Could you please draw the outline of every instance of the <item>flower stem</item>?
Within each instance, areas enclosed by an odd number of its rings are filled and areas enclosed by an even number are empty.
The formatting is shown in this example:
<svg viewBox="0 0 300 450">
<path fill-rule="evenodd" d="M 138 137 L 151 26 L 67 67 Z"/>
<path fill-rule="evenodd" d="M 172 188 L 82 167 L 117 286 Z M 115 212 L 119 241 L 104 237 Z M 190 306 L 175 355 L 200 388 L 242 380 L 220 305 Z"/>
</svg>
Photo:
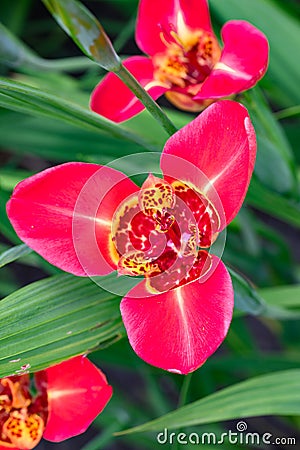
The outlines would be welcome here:
<svg viewBox="0 0 300 450">
<path fill-rule="evenodd" d="M 191 383 L 192 373 L 187 374 L 189 375 L 185 375 L 182 383 L 178 401 L 177 408 L 184 406 L 187 400 L 188 391 Z M 173 450 L 178 450 L 180 449 L 180 445 L 178 441 L 177 442 L 175 445 L 175 449 Z M 183 429 L 178 429 L 179 434 L 182 430 Z"/>
<path fill-rule="evenodd" d="M 159 106 L 145 90 L 138 82 L 134 76 L 130 73 L 124 65 L 121 65 L 121 68 L 114 72 L 126 85 L 135 95 L 143 104 L 146 108 L 152 115 L 161 125 L 169 135 L 173 135 L 177 130 L 175 126 Z"/>
<path fill-rule="evenodd" d="M 182 407 L 186 403 L 188 391 L 190 386 L 192 376 L 192 372 L 184 377 L 179 396 L 178 404 L 177 406 L 178 408 Z"/>
</svg>

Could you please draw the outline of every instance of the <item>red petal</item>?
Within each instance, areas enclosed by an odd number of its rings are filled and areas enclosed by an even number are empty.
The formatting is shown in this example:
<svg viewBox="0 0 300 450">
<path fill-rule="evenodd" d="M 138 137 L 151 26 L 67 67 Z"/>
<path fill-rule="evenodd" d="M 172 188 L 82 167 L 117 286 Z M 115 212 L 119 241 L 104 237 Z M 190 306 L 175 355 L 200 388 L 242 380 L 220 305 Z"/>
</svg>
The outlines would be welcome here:
<svg viewBox="0 0 300 450">
<path fill-rule="evenodd" d="M 130 343 L 136 353 L 148 363 L 166 370 L 182 374 L 186 374 L 195 370 L 202 365 L 205 361 L 219 346 L 225 338 L 231 321 L 233 308 L 233 290 L 230 277 L 223 263 L 217 258 L 213 257 L 215 267 L 213 272 L 207 280 L 202 283 L 198 280 L 180 287 L 158 295 L 150 295 L 146 289 L 144 282 L 133 288 L 121 302 L 121 312 Z"/>
<path fill-rule="evenodd" d="M 239 103 L 227 100 L 222 100 L 210 106 L 194 120 L 176 133 L 168 140 L 164 148 L 161 159 L 161 167 L 165 177 L 171 177 L 192 183 L 211 200 L 221 217 L 222 228 L 232 220 L 240 208 L 245 196 L 253 169 L 256 152 L 256 146 L 255 133 L 246 108 Z M 225 212 L 225 224 L 222 218 Z"/>
<path fill-rule="evenodd" d="M 224 48 L 220 60 L 216 65 L 211 74 L 203 84 L 200 91 L 193 99 L 220 98 L 241 92 L 254 86 L 263 76 L 267 69 L 269 49 L 266 36 L 260 31 L 249 23 L 244 21 L 230 21 L 224 25 L 222 32 L 222 36 L 224 43 Z"/>
<path fill-rule="evenodd" d="M 18 450 L 20 449 L 16 448 L 5 446 L 0 445 L 0 450 Z"/>
<path fill-rule="evenodd" d="M 173 29 L 180 37 L 185 33 L 186 26 L 192 30 L 196 30 L 203 29 L 208 31 L 212 31 L 207 0 L 141 0 L 139 4 L 136 32 L 136 41 L 142 51 L 150 55 L 162 52 L 167 48 L 161 39 L 160 32 L 167 33 Z"/>
<path fill-rule="evenodd" d="M 112 395 L 112 388 L 108 384 L 105 375 L 85 357 L 79 356 L 47 369 L 46 370 L 49 414 L 44 436 L 48 440 L 56 442 L 72 437 L 84 432 L 97 416 L 105 407 Z"/>
<path fill-rule="evenodd" d="M 17 185 L 7 206 L 7 213 L 19 237 L 28 245 L 52 264 L 68 272 L 81 276 L 96 274 L 100 275 L 109 273 L 116 268 L 109 243 L 111 219 L 116 208 L 122 200 L 137 189 L 135 184 L 122 174 L 116 170 L 94 164 L 76 163 L 68 163 L 48 169 L 25 180 Z M 101 199 L 110 190 L 109 194 L 105 198 L 101 206 L 100 215 L 96 220 Z M 101 254 L 98 246 L 99 242 L 101 246 Z M 95 239 L 101 235 L 97 243 Z"/>
<path fill-rule="evenodd" d="M 129 119 L 142 111 L 144 108 L 143 104 L 139 101 L 127 86 L 113 73 L 109 73 L 95 88 L 91 95 L 90 104 L 90 108 L 95 112 L 117 123 Z M 124 66 L 132 73 L 139 82 L 147 91 L 154 100 L 159 97 L 169 88 L 154 80 L 152 61 L 148 58 L 140 56 L 135 56 L 127 59 L 123 62 Z"/>
</svg>

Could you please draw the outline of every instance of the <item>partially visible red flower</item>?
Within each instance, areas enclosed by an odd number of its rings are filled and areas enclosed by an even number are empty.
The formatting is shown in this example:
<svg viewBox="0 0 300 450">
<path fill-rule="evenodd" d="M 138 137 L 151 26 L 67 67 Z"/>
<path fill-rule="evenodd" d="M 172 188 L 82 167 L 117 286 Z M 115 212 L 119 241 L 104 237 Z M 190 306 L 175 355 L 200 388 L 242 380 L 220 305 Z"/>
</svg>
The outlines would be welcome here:
<svg viewBox="0 0 300 450">
<path fill-rule="evenodd" d="M 109 167 L 83 163 L 69 163 L 48 169 L 18 184 L 7 207 L 8 215 L 19 237 L 50 262 L 64 270 L 80 276 L 104 275 L 116 270 L 121 274 L 145 277 L 121 302 L 121 312 L 131 345 L 140 357 L 151 364 L 167 370 L 186 374 L 198 368 L 218 347 L 225 338 L 231 320 L 233 307 L 233 292 L 231 280 L 225 266 L 216 255 L 211 255 L 208 250 L 219 234 L 235 216 L 240 208 L 246 193 L 253 169 L 256 151 L 255 135 L 247 110 L 236 102 L 225 100 L 209 106 L 201 115 L 169 138 L 162 153 L 160 162 L 163 179 L 150 175 L 140 188 L 124 174 Z"/>
<path fill-rule="evenodd" d="M 58 442 L 83 433 L 97 416 L 104 409 L 112 394 L 112 388 L 108 384 L 104 374 L 85 357 L 78 356 L 54 366 L 36 373 L 31 380 L 29 374 L 16 375 L 0 379 L 0 450 L 29 450 L 34 448 L 40 441 L 42 437 L 50 441 Z"/>
<path fill-rule="evenodd" d="M 151 57 L 136 56 L 126 59 L 123 63 L 155 100 L 165 93 L 168 100 L 180 109 L 199 112 L 216 99 L 227 97 L 244 91 L 254 86 L 264 76 L 268 63 L 268 41 L 264 34 L 248 22 L 240 20 L 228 21 L 222 29 L 223 50 L 219 45 L 211 25 L 207 0 L 140 0 L 136 30 L 136 41 L 141 50 Z M 116 75 L 110 73 L 99 83 L 92 93 L 90 105 L 93 111 L 116 122 L 121 122 L 130 118 L 142 111 L 144 107 Z"/>
</svg>

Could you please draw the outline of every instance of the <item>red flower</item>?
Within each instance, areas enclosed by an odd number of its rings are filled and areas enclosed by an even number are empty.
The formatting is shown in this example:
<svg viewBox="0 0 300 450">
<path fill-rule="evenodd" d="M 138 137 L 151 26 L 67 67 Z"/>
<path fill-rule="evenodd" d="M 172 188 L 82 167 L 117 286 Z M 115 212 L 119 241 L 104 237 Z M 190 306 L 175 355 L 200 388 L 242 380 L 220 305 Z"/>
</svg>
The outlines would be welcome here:
<svg viewBox="0 0 300 450">
<path fill-rule="evenodd" d="M 112 388 L 108 385 L 104 374 L 85 357 L 79 356 L 34 374 L 34 386 L 28 374 L 7 377 L 0 380 L 0 450 L 31 450 L 38 444 L 42 437 L 50 441 L 57 442 L 64 440 L 84 432 L 96 417 L 104 408 L 112 394 Z M 36 393 L 32 394 L 32 387 Z"/>
<path fill-rule="evenodd" d="M 136 30 L 136 41 L 141 50 L 151 57 L 136 56 L 128 58 L 123 63 L 155 100 L 166 92 L 167 99 L 180 109 L 191 111 L 200 111 L 215 100 L 239 93 L 252 87 L 261 79 L 267 69 L 268 59 L 268 43 L 265 35 L 248 22 L 239 20 L 230 21 L 225 24 L 221 32 L 224 46 L 221 50 L 211 25 L 207 0 L 140 0 Z M 110 73 L 100 82 L 92 93 L 90 106 L 92 110 L 116 122 L 121 122 L 134 116 L 144 109 L 143 105 L 115 74 Z"/>
<path fill-rule="evenodd" d="M 121 311 L 131 345 L 140 357 L 149 363 L 167 370 L 185 373 L 195 370 L 216 350 L 225 337 L 232 317 L 233 291 L 230 277 L 225 267 L 217 256 L 209 254 L 207 250 L 237 213 L 244 199 L 253 169 L 256 150 L 255 135 L 246 109 L 238 103 L 225 100 L 211 105 L 196 119 L 173 135 L 166 143 L 161 158 L 162 179 L 150 175 L 141 188 L 119 171 L 94 164 L 69 163 L 48 169 L 21 182 L 15 189 L 7 209 L 10 220 L 21 239 L 53 264 L 76 275 L 105 275 L 117 269 L 120 274 L 146 277 L 121 301 Z"/>
</svg>

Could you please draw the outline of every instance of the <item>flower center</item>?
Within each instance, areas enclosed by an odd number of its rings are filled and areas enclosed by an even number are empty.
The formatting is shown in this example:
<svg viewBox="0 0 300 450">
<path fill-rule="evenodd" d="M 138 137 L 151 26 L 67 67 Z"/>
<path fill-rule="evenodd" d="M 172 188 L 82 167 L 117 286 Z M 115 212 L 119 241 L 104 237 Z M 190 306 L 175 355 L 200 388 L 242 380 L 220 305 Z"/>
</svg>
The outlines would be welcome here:
<svg viewBox="0 0 300 450">
<path fill-rule="evenodd" d="M 149 176 L 143 185 L 141 190 L 138 195 L 139 201 L 139 205 L 144 214 L 152 218 L 156 222 L 155 229 L 160 232 L 166 233 L 170 230 L 176 218 L 167 211 L 172 209 L 176 202 L 174 191 L 170 184 L 150 174 Z"/>
<path fill-rule="evenodd" d="M 44 423 L 42 418 L 36 414 L 29 414 L 26 409 L 19 411 L 12 411 L 9 417 L 4 424 L 2 430 L 2 435 L 6 437 L 13 445 L 18 447 L 20 450 L 25 449 L 32 449 L 38 444 L 42 437 L 44 429 Z M 2 443 L 4 446 L 5 444 L 3 441 Z"/>
<path fill-rule="evenodd" d="M 42 410 L 44 418 L 37 414 L 35 410 L 35 406 L 29 391 L 29 386 L 30 380 L 28 375 L 23 375 L 10 378 L 4 378 L 0 380 L 0 428 L 1 432 L 0 439 L 0 444 L 5 447 L 16 447 L 21 450 L 25 449 L 27 450 L 32 449 L 38 444 L 42 437 L 45 426 L 46 412 Z"/>
<path fill-rule="evenodd" d="M 208 253 L 200 248 L 208 248 L 216 239 L 220 225 L 220 220 L 217 212 L 207 198 L 188 185 L 177 180 L 173 180 L 169 183 L 150 174 L 138 194 L 134 194 L 121 205 L 115 213 L 112 225 L 112 240 L 119 255 L 118 268 L 119 275 L 143 276 L 148 279 L 149 289 L 158 291 L 167 290 L 198 278 L 210 268 L 211 262 Z"/>
<path fill-rule="evenodd" d="M 155 70 L 155 78 L 160 81 L 169 85 L 172 89 L 179 93 L 188 94 L 192 96 L 196 95 L 199 90 L 199 87 L 210 73 L 213 67 L 220 60 L 221 51 L 218 42 L 212 33 L 203 30 L 191 31 L 186 28 L 182 38 L 173 30 L 161 32 L 161 38 L 167 47 L 165 52 L 155 55 L 153 59 Z"/>
</svg>

